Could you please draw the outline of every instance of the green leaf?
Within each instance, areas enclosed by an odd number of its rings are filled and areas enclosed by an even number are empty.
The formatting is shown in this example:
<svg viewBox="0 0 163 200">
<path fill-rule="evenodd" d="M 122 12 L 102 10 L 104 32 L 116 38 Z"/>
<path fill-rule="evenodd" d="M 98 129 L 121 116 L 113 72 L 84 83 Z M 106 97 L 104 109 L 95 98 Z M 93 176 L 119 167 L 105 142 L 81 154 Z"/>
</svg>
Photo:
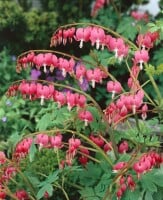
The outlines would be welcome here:
<svg viewBox="0 0 163 200">
<path fill-rule="evenodd" d="M 38 122 L 36 128 L 37 129 L 40 131 L 46 130 L 47 128 L 51 123 L 51 114 L 48 113 L 42 116 L 42 117 Z"/>
<path fill-rule="evenodd" d="M 128 162 L 131 157 L 132 156 L 126 153 L 123 154 L 120 154 L 119 157 L 118 162 Z M 116 162 L 117 162 L 117 161 L 116 160 Z"/>
<path fill-rule="evenodd" d="M 114 65 L 117 61 L 118 60 L 114 57 L 116 56 L 113 56 L 109 58 L 107 62 L 109 65 Z"/>
<path fill-rule="evenodd" d="M 106 185 L 101 182 L 100 183 L 96 185 L 94 189 L 95 191 L 95 193 L 97 196 L 102 198 L 104 195 L 106 191 L 107 187 L 107 185 Z"/>
<path fill-rule="evenodd" d="M 153 180 L 153 175 L 151 173 L 147 173 L 143 175 L 140 181 L 141 181 L 142 186 L 146 191 L 150 191 L 151 193 L 156 192 L 157 192 L 157 188 Z"/>
<path fill-rule="evenodd" d="M 59 177 L 58 176 L 59 170 L 54 171 L 56 172 L 50 174 L 45 180 L 46 181 L 42 181 L 39 185 L 39 187 L 44 187 L 45 185 L 53 183 L 58 180 Z"/>
<path fill-rule="evenodd" d="M 144 200 L 153 200 L 152 194 L 148 191 L 147 191 L 145 195 L 145 196 Z"/>
<path fill-rule="evenodd" d="M 79 180 L 80 178 L 80 183 L 85 186 L 92 186 L 101 178 L 101 174 L 102 172 L 98 164 L 94 164 L 91 162 L 89 162 L 86 167 L 81 173 L 80 171 Z"/>
<path fill-rule="evenodd" d="M 159 76 L 162 72 L 163 74 L 163 64 L 162 62 L 159 66 L 158 64 L 156 71 Z"/>
<path fill-rule="evenodd" d="M 48 176 L 46 180 L 48 183 L 52 183 L 56 181 L 57 179 L 58 181 L 59 176 L 58 178 L 59 170 L 56 170 L 56 171 Z"/>
<path fill-rule="evenodd" d="M 58 108 L 52 113 L 51 118 L 52 116 L 52 122 L 50 122 L 54 125 L 52 126 L 58 126 L 63 127 L 66 120 L 67 121 L 71 119 L 71 116 L 73 112 L 73 109 L 70 113 L 70 111 L 68 111 L 67 107 L 61 107 L 59 110 Z"/>
<path fill-rule="evenodd" d="M 100 164 L 100 168 L 105 172 L 111 176 L 111 173 L 108 173 L 112 171 L 112 168 L 109 167 L 111 166 L 107 165 L 109 164 L 104 161 L 101 161 Z"/>
<path fill-rule="evenodd" d="M 132 40 L 136 37 L 137 31 L 138 33 L 136 26 L 133 25 L 134 20 L 132 18 L 128 17 L 123 17 L 118 26 L 116 31 L 121 34 L 125 37 Z"/>
<path fill-rule="evenodd" d="M 162 188 L 158 188 L 158 191 L 157 192 L 153 194 L 154 199 L 158 200 L 162 200 L 163 194 L 163 186 Z"/>
<path fill-rule="evenodd" d="M 162 166 L 158 169 L 151 170 L 154 172 L 152 172 L 153 174 L 153 182 L 158 186 L 163 187 L 163 166 Z"/>
<path fill-rule="evenodd" d="M 101 123 L 101 118 L 99 117 L 101 117 L 98 110 L 96 109 L 98 108 L 92 107 L 88 107 L 88 110 L 92 113 L 94 120 L 93 118 L 93 122 L 90 123 L 90 125 L 91 129 L 95 132 L 97 132 L 105 130 L 105 125 L 102 121 Z"/>
<path fill-rule="evenodd" d="M 5 114 L 5 112 L 3 108 L 0 108 L 0 117 L 3 117 Z"/>
<path fill-rule="evenodd" d="M 156 25 L 153 23 L 148 23 L 147 26 L 152 27 Z"/>
<path fill-rule="evenodd" d="M 156 72 L 155 67 L 150 64 L 146 66 L 148 67 L 145 68 L 145 71 L 148 73 L 146 74 L 151 74 L 153 76 Z"/>
<path fill-rule="evenodd" d="M 82 197 L 83 199 L 88 200 L 99 200 L 101 199 L 97 197 L 93 189 L 94 188 L 88 187 L 85 188 L 78 192 L 82 195 Z"/>
<path fill-rule="evenodd" d="M 37 151 L 36 145 L 35 145 L 33 141 L 32 144 L 30 148 L 29 155 L 29 159 L 31 163 L 34 159 L 35 155 L 35 154 Z"/>
<path fill-rule="evenodd" d="M 13 133 L 9 138 L 8 141 L 9 147 L 14 146 L 22 139 L 22 135 L 18 135 L 20 134 L 17 132 Z"/>
<path fill-rule="evenodd" d="M 24 173 L 28 178 L 28 179 L 30 182 L 34 187 L 38 187 L 40 183 L 39 179 L 38 178 L 34 176 L 35 175 L 28 172 L 24 172 Z"/>
<path fill-rule="evenodd" d="M 160 48 L 156 50 L 155 49 L 154 57 L 153 58 L 156 66 L 157 66 L 163 63 L 163 58 L 162 54 L 163 50 L 163 46 L 162 48 Z"/>
<path fill-rule="evenodd" d="M 53 188 L 51 184 L 48 183 L 42 187 L 38 192 L 37 195 L 37 199 L 41 199 L 44 195 L 46 191 L 49 195 L 50 196 L 52 196 L 53 190 Z"/>
<path fill-rule="evenodd" d="M 138 189 L 133 191 L 129 190 L 126 191 L 123 199 L 126 200 L 138 200 L 139 198 L 140 196 L 141 198 L 141 194 L 140 189 L 139 191 Z M 142 198 L 140 199 L 142 200 Z"/>
<path fill-rule="evenodd" d="M 106 66 L 108 61 L 108 59 L 110 56 L 111 58 L 113 54 L 107 51 L 109 50 L 105 49 L 102 51 L 93 50 L 92 53 L 93 54 L 95 58 L 94 57 L 94 61 L 96 61 L 97 65 L 101 65 Z"/>
</svg>

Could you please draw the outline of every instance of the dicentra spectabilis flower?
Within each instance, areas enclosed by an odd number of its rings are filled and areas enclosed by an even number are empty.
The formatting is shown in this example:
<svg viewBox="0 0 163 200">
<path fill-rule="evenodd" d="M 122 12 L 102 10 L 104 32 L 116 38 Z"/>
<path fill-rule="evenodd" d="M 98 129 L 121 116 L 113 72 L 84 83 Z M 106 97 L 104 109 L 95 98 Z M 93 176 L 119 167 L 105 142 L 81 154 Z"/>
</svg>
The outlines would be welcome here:
<svg viewBox="0 0 163 200">
<path fill-rule="evenodd" d="M 153 47 L 154 43 L 159 37 L 159 33 L 157 32 L 152 32 L 154 33 L 148 32 L 144 34 L 140 34 L 138 35 L 136 43 L 137 43 L 139 47 L 142 47 L 142 49 L 146 49 L 145 48 L 149 49 Z"/>
<path fill-rule="evenodd" d="M 51 58 L 50 68 L 50 72 L 53 72 L 54 70 L 54 68 L 58 67 L 58 60 L 57 56 L 53 54 Z"/>
<path fill-rule="evenodd" d="M 101 147 L 104 145 L 104 140 L 99 136 L 95 136 L 91 134 L 89 138 L 98 146 Z"/>
<path fill-rule="evenodd" d="M 67 41 L 67 40 L 71 43 L 74 37 L 75 32 L 75 28 L 73 27 L 66 29 L 60 29 L 55 33 L 53 35 L 51 39 L 51 43 L 50 46 L 57 46 L 57 45 L 62 43 L 63 41 L 63 45 L 66 45 Z"/>
<path fill-rule="evenodd" d="M 127 166 L 127 163 L 125 162 L 119 162 L 113 166 L 113 172 L 116 173 L 120 170 Z"/>
<path fill-rule="evenodd" d="M 75 63 L 72 57 L 70 60 L 68 60 L 63 58 L 59 58 L 58 61 L 58 67 L 62 72 L 62 74 L 65 78 L 67 73 L 72 73 L 74 65 L 75 65 Z"/>
<path fill-rule="evenodd" d="M 81 143 L 80 139 L 76 138 L 70 138 L 68 142 L 69 146 L 69 150 L 70 152 L 74 152 L 74 150 L 78 149 L 81 144 Z"/>
<path fill-rule="evenodd" d="M 122 87 L 121 84 L 117 81 L 108 81 L 107 84 L 107 90 L 108 92 L 112 92 L 112 99 L 113 99 L 116 93 L 120 93 L 122 91 Z"/>
<path fill-rule="evenodd" d="M 75 38 L 75 40 L 80 41 L 79 47 L 82 48 L 83 46 L 83 42 L 85 42 L 89 41 L 92 28 L 93 27 L 86 27 L 84 28 L 77 28 Z"/>
<path fill-rule="evenodd" d="M 21 71 L 21 67 L 26 68 L 27 66 L 28 60 L 26 56 L 22 57 L 18 60 L 17 67 L 17 69 L 18 67 L 17 72 L 20 72 Z M 18 70 L 20 69 L 20 71 Z M 19 68 L 19 67 L 20 67 L 20 68 Z"/>
<path fill-rule="evenodd" d="M 19 85 L 15 84 L 13 85 L 11 85 L 8 89 L 6 93 L 6 94 L 8 97 L 15 96 L 16 95 L 18 90 L 19 90 L 18 87 L 19 89 Z"/>
<path fill-rule="evenodd" d="M 75 94 L 75 98 L 76 106 L 79 106 L 77 107 L 83 108 L 85 106 L 86 102 L 86 97 L 83 95 L 76 93 Z"/>
<path fill-rule="evenodd" d="M 90 69 L 86 71 L 86 76 L 88 81 L 91 81 L 92 85 L 92 88 L 95 88 L 95 83 L 98 82 L 96 83 L 101 83 L 102 81 L 103 75 L 102 71 L 98 68 L 96 68 L 92 70 Z"/>
<path fill-rule="evenodd" d="M 53 46 L 57 46 L 57 45 L 62 43 L 63 35 L 63 31 L 64 30 L 60 29 L 55 33 L 54 33 L 51 39 L 51 42 L 50 46 L 52 47 Z"/>
<path fill-rule="evenodd" d="M 29 83 L 29 87 L 28 90 L 29 88 L 28 94 L 30 99 L 32 100 L 33 97 L 35 97 L 37 91 L 37 87 L 36 83 Z M 27 84 L 28 86 L 28 83 Z"/>
<path fill-rule="evenodd" d="M 96 45 L 96 49 L 99 49 L 100 45 L 101 45 L 105 38 L 105 33 L 103 29 L 98 27 L 93 27 L 91 31 L 90 40 L 93 47 L 95 43 Z"/>
<path fill-rule="evenodd" d="M 67 93 L 66 91 L 66 101 L 69 112 L 75 105 L 76 107 L 76 101 L 75 94 L 72 93 L 68 91 Z"/>
<path fill-rule="evenodd" d="M 123 194 L 123 192 L 121 188 L 120 187 L 116 193 L 117 199 L 118 200 L 120 200 Z"/>
<path fill-rule="evenodd" d="M 64 46 L 67 42 L 67 38 L 68 39 L 71 35 L 71 39 L 72 39 L 73 34 L 72 37 L 71 34 L 71 33 L 75 33 L 75 29 L 71 29 L 74 31 L 70 31 L 69 29 L 64 29 L 63 32 L 63 44 Z"/>
<path fill-rule="evenodd" d="M 142 102 L 142 97 L 136 94 L 137 95 L 131 95 L 127 97 L 125 102 L 126 106 L 129 110 L 132 110 L 133 114 L 135 114 L 137 109 L 141 106 L 143 101 Z"/>
<path fill-rule="evenodd" d="M 130 72 L 130 76 L 133 78 L 137 79 L 138 76 L 140 71 L 140 67 L 136 65 L 133 65 Z"/>
<path fill-rule="evenodd" d="M 119 113 L 119 114 L 123 119 L 126 115 L 127 117 L 128 111 L 128 110 L 125 105 L 123 105 L 120 110 Z"/>
<path fill-rule="evenodd" d="M 44 147 L 48 147 L 49 143 L 49 136 L 45 134 L 41 133 L 37 135 L 35 141 L 35 143 L 39 145 L 39 150 Z"/>
<path fill-rule="evenodd" d="M 149 48 L 148 49 L 153 47 L 153 42 L 151 40 L 150 36 L 145 34 L 139 34 L 137 38 L 136 44 L 137 43 L 139 47 L 143 47 L 141 48 L 145 50 L 145 48 Z"/>
<path fill-rule="evenodd" d="M 54 102 L 55 100 L 58 104 L 58 108 L 59 108 L 66 103 L 66 98 L 64 93 L 63 92 L 55 91 L 53 96 Z"/>
<path fill-rule="evenodd" d="M 88 161 L 88 158 L 89 154 L 90 154 L 88 149 L 84 147 L 80 147 L 80 150 L 79 148 L 81 155 L 78 159 L 79 161 L 82 165 L 86 165 Z"/>
<path fill-rule="evenodd" d="M 5 163 L 6 159 L 6 156 L 4 152 L 2 151 L 0 151 L 0 165 Z"/>
<path fill-rule="evenodd" d="M 5 200 L 6 198 L 6 194 L 5 190 L 1 184 L 0 185 L 0 198 L 1 200 Z"/>
<path fill-rule="evenodd" d="M 77 150 L 81 144 L 81 143 L 80 139 L 76 138 L 70 138 L 68 141 L 68 145 L 69 145 L 68 149 L 66 153 L 66 161 L 68 165 L 71 165 L 72 163 L 72 161 L 77 152 Z"/>
<path fill-rule="evenodd" d="M 97 12 L 104 7 L 104 5 L 106 0 L 95 0 L 93 3 L 92 10 L 91 11 L 91 15 L 92 17 L 96 16 Z"/>
<path fill-rule="evenodd" d="M 154 31 L 156 32 L 147 32 L 146 35 L 147 35 L 152 39 L 150 40 L 154 43 L 157 39 L 159 39 L 160 36 L 158 31 Z"/>
<path fill-rule="evenodd" d="M 63 30 L 61 29 L 59 29 L 56 35 L 57 36 L 57 40 L 58 44 L 61 44 L 63 39 Z"/>
<path fill-rule="evenodd" d="M 140 70 L 144 69 L 143 68 L 143 63 L 144 63 L 148 62 L 149 58 L 149 56 L 148 51 L 144 50 L 139 50 L 135 52 L 134 59 L 135 64 L 138 64 L 139 62 Z"/>
<path fill-rule="evenodd" d="M 24 139 L 17 144 L 15 149 L 14 156 L 17 157 L 15 158 L 19 160 L 20 158 L 24 158 L 29 152 L 30 148 L 32 144 L 33 140 L 32 138 L 26 138 Z"/>
<path fill-rule="evenodd" d="M 119 62 L 121 62 L 125 56 L 126 57 L 128 55 L 129 47 L 128 46 L 124 44 L 124 45 L 121 46 L 121 48 L 119 48 L 118 53 L 118 58 Z"/>
<path fill-rule="evenodd" d="M 126 108 L 125 102 L 126 96 L 125 95 L 121 95 L 119 99 L 117 100 L 115 106 L 116 104 L 116 109 L 120 110 L 125 106 Z"/>
<path fill-rule="evenodd" d="M 67 71 L 69 68 L 69 64 L 68 60 L 63 58 L 59 58 L 58 61 L 58 67 L 62 72 L 62 74 L 65 78 L 66 76 Z"/>
<path fill-rule="evenodd" d="M 26 191 L 24 190 L 18 190 L 17 192 L 16 190 L 15 196 L 16 196 L 18 200 L 29 200 L 29 197 Z"/>
<path fill-rule="evenodd" d="M 37 89 L 37 84 L 33 82 L 29 83 L 24 81 L 22 81 L 19 86 L 19 90 L 21 93 L 24 99 L 25 98 L 27 97 L 25 96 L 29 96 L 30 101 L 31 100 L 35 98 L 36 97 Z"/>
<path fill-rule="evenodd" d="M 43 62 L 44 73 L 48 72 L 47 71 L 46 66 L 51 66 L 52 62 L 52 58 L 53 54 L 51 53 L 45 53 L 44 56 L 44 64 Z"/>
<path fill-rule="evenodd" d="M 45 62 L 44 59 L 44 55 L 45 54 L 41 53 L 37 55 L 36 55 L 33 60 L 33 62 L 36 66 L 37 69 L 40 69 L 41 65 L 42 67 Z"/>
<path fill-rule="evenodd" d="M 85 126 L 89 125 L 87 124 L 93 121 L 93 117 L 92 113 L 86 110 L 81 110 L 80 112 L 79 110 L 78 116 L 80 120 L 84 121 L 85 125 Z"/>
<path fill-rule="evenodd" d="M 18 89 L 21 93 L 24 98 L 24 94 L 25 96 L 26 98 L 26 94 L 30 93 L 29 92 L 29 83 L 27 83 L 24 81 L 22 81 L 19 86 Z"/>
<path fill-rule="evenodd" d="M 147 104 L 144 104 L 141 109 L 142 114 L 141 115 L 141 116 L 144 121 L 147 117 L 147 114 L 148 108 Z"/>
<path fill-rule="evenodd" d="M 145 173 L 146 169 L 146 164 L 143 162 L 136 162 L 135 164 L 134 162 L 133 169 L 137 174 L 138 178 L 140 178 L 140 175 L 144 173 Z"/>
<path fill-rule="evenodd" d="M 58 133 L 58 134 L 54 136 L 50 136 L 49 138 L 50 146 L 55 149 L 58 149 L 62 147 L 63 146 L 62 141 L 62 137 L 63 139 L 62 134 Z"/>
<path fill-rule="evenodd" d="M 143 20 L 147 22 L 149 17 L 147 13 L 142 12 L 138 11 L 133 11 L 132 10 L 131 15 L 134 19 L 138 21 Z"/>
<path fill-rule="evenodd" d="M 48 192 L 46 191 L 44 194 L 44 198 L 46 199 L 50 199 L 48 198 L 50 197 Z"/>
<path fill-rule="evenodd" d="M 33 52 L 31 52 L 27 54 L 26 59 L 27 57 L 27 61 L 32 67 L 33 63 L 33 60 L 35 56 L 35 53 Z"/>
<path fill-rule="evenodd" d="M 129 147 L 128 142 L 126 141 L 124 141 L 121 143 L 120 144 L 118 147 L 118 152 L 121 153 L 126 153 L 128 151 Z"/>
<path fill-rule="evenodd" d="M 128 52 L 128 48 L 127 47 L 124 43 L 123 39 L 121 38 L 112 38 L 114 37 L 110 38 L 109 42 L 108 47 L 110 50 L 115 52 L 115 58 L 118 58 L 118 53 L 120 50 L 121 52 L 123 48 L 124 50 L 124 55 L 126 55 L 125 51 Z M 126 47 L 126 51 L 125 49 Z M 119 55 L 120 57 L 120 54 Z"/>
<path fill-rule="evenodd" d="M 39 71 L 40 67 L 43 67 L 44 73 L 48 72 L 47 71 L 47 70 L 46 66 L 50 66 L 53 65 L 53 56 L 55 56 L 51 53 L 41 53 L 37 55 L 35 57 L 34 55 L 33 62 L 36 66 L 36 67 Z"/>
<path fill-rule="evenodd" d="M 75 67 L 75 62 L 73 58 L 72 57 L 69 61 L 69 68 L 67 72 L 70 74 L 73 73 L 74 65 Z"/>
<path fill-rule="evenodd" d="M 133 92 L 134 93 L 139 90 L 141 86 L 140 85 L 139 81 L 136 79 L 134 79 L 131 77 L 129 78 L 127 83 L 129 88 L 130 88 L 130 92 Z"/>
<path fill-rule="evenodd" d="M 36 93 L 37 98 L 40 98 L 41 100 L 40 104 L 43 105 L 44 103 L 44 99 L 51 99 L 49 98 L 53 97 L 54 90 L 54 86 L 50 85 L 46 86 L 48 85 L 43 85 L 39 83 L 37 83 L 37 92 L 36 90 L 37 94 Z"/>
<path fill-rule="evenodd" d="M 102 49 L 103 51 L 105 46 L 109 48 L 108 45 L 109 47 L 109 42 L 112 37 L 113 36 L 105 34 L 105 36 L 101 42 L 101 51 Z"/>
<path fill-rule="evenodd" d="M 14 176 L 15 176 L 17 171 L 15 167 L 11 166 L 7 166 L 4 170 L 4 180 L 7 181 Z"/>
<path fill-rule="evenodd" d="M 70 42 L 72 42 L 72 40 L 74 37 L 75 32 L 75 28 L 73 27 L 72 27 L 68 29 L 68 37 Z"/>
<path fill-rule="evenodd" d="M 130 189 L 130 190 L 134 191 L 136 186 L 136 184 L 134 180 L 133 179 L 132 175 L 128 175 L 127 178 L 127 184 Z"/>
<path fill-rule="evenodd" d="M 86 73 L 86 69 L 85 65 L 81 64 L 80 64 L 78 65 L 77 65 L 75 73 L 76 77 L 82 85 L 83 82 L 83 78 L 85 77 Z"/>
<path fill-rule="evenodd" d="M 103 146 L 103 150 L 107 153 L 113 150 L 112 143 L 113 142 L 109 142 L 107 143 Z"/>
<path fill-rule="evenodd" d="M 159 154 L 155 152 L 150 152 L 146 154 L 143 154 L 137 162 L 133 164 L 133 168 L 137 174 L 138 178 L 140 178 L 140 175 L 144 173 L 145 173 L 151 169 L 156 165 L 159 165 L 161 162 L 161 158 Z"/>
<path fill-rule="evenodd" d="M 107 119 L 109 124 L 111 124 L 114 120 L 113 121 L 115 113 L 115 112 L 117 109 L 116 104 L 112 102 L 113 103 L 110 103 L 104 111 L 104 113 Z"/>
</svg>

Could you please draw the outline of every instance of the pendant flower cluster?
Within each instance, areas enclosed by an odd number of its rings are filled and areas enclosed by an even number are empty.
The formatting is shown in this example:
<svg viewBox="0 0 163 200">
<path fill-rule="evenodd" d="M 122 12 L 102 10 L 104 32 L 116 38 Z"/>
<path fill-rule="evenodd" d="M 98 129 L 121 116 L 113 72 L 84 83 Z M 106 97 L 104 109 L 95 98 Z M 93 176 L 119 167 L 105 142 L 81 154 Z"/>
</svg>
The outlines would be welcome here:
<svg viewBox="0 0 163 200">
<path fill-rule="evenodd" d="M 92 46 L 95 46 L 97 50 L 101 48 L 103 50 L 105 46 L 109 51 L 115 52 L 115 57 L 119 59 L 120 61 L 125 57 L 128 55 L 129 47 L 124 41 L 122 38 L 115 38 L 108 34 L 106 34 L 104 29 L 97 26 L 86 26 L 88 27 L 78 28 L 73 28 L 73 37 L 71 32 L 72 28 L 63 29 L 59 29 L 56 33 L 55 32 L 51 39 L 51 47 L 54 46 L 60 45 L 62 43 L 65 45 L 67 41 L 73 42 L 72 41 L 73 38 L 75 41 L 79 41 L 79 47 L 82 48 L 85 41 L 86 42 L 90 42 Z M 66 36 L 65 33 L 65 32 L 67 32 Z"/>
<path fill-rule="evenodd" d="M 80 49 L 84 47 L 85 43 L 89 43 L 91 47 L 95 47 L 96 51 L 90 51 L 90 59 L 77 58 L 76 56 L 61 52 L 50 50 L 31 50 L 20 55 L 17 60 L 17 65 L 16 69 L 19 73 L 29 67 L 37 72 L 33 80 L 25 80 L 17 81 L 10 86 L 7 92 L 8 97 L 21 96 L 23 99 L 31 101 L 40 100 L 40 108 L 44 108 L 48 105 L 48 110 L 38 112 L 40 114 L 44 113 L 47 118 L 41 115 L 41 119 L 34 119 L 36 123 L 40 120 L 36 127 L 36 132 L 32 134 L 28 130 L 24 137 L 13 147 L 13 151 L 9 160 L 4 152 L 0 151 L 0 199 L 5 199 L 7 194 L 5 190 L 10 182 L 20 173 L 22 163 L 35 159 L 34 156 L 37 151 L 40 153 L 44 151 L 52 152 L 56 158 L 56 162 L 53 171 L 58 167 L 58 178 L 56 183 L 47 182 L 51 188 L 55 187 L 61 189 L 67 199 L 69 199 L 63 184 L 66 184 L 67 173 L 71 168 L 74 173 L 79 172 L 75 184 L 80 182 L 80 169 L 83 173 L 88 173 L 90 166 L 98 166 L 99 174 L 105 173 L 109 175 L 109 179 L 105 184 L 105 193 L 100 198 L 111 192 L 119 200 L 123 197 L 124 193 L 128 190 L 135 191 L 143 175 L 150 172 L 154 168 L 159 168 L 163 161 L 162 155 L 155 150 L 158 144 L 153 138 L 153 134 L 146 135 L 146 123 L 147 113 L 151 111 L 157 112 L 157 108 L 161 112 L 161 105 L 159 108 L 159 100 L 154 102 L 144 89 L 150 80 L 157 91 L 156 85 L 151 76 L 145 83 L 138 77 L 143 77 L 144 70 L 147 70 L 151 52 L 150 52 L 159 36 L 158 32 L 148 32 L 144 34 L 138 34 L 135 40 L 135 44 L 107 28 L 93 24 L 89 24 L 79 27 L 80 23 L 73 26 L 72 24 L 60 27 L 54 34 L 51 39 L 51 47 L 55 47 L 59 45 L 78 43 Z M 13 192 L 14 199 L 29 199 L 33 195 L 31 191 L 26 192 L 22 187 Z M 121 70 L 122 65 L 126 66 L 127 72 L 124 76 L 116 78 L 114 69 L 111 68 L 114 63 L 119 70 Z M 93 9 L 93 16 L 108 2 L 103 0 L 99 0 L 95 2 Z M 42 192 L 42 197 L 47 199 L 52 197 L 52 190 L 48 194 L 48 189 Z M 145 19 L 145 15 L 141 16 L 133 12 L 132 15 L 138 20 Z M 91 86 L 87 88 L 87 93 L 80 88 L 85 82 Z M 129 131 L 120 130 L 123 122 L 128 125 Z M 107 58 L 103 63 L 100 50 L 104 50 L 104 54 Z M 134 129 L 130 123 L 129 117 L 135 118 Z M 54 76 L 54 80 L 43 78 L 44 80 L 38 79 L 50 75 Z M 145 153 L 144 150 L 148 150 L 152 145 L 152 149 Z M 42 191 L 41 184 L 37 187 Z M 61 78 L 56 78 L 59 73 Z M 52 103 L 55 106 L 51 110 Z M 42 128 L 45 122 L 46 128 Z M 101 88 L 103 83 L 105 88 Z M 159 91 L 156 92 L 159 97 Z M 134 134 L 129 133 L 132 130 Z"/>
</svg>

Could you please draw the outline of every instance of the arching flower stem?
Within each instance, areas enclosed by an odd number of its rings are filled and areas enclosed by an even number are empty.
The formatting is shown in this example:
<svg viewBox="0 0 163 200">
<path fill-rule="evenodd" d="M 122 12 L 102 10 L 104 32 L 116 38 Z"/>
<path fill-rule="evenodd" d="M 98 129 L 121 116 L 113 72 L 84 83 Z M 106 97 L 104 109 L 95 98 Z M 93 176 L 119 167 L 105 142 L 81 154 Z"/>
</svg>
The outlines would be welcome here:
<svg viewBox="0 0 163 200">
<path fill-rule="evenodd" d="M 91 23 L 86 23 L 83 22 L 79 23 L 72 23 L 61 26 L 53 33 L 55 33 L 59 30 L 63 28 L 65 28 L 73 26 L 85 25 L 90 26 L 95 26 L 101 28 L 109 33 L 110 33 L 116 37 L 120 37 L 121 38 L 135 50 L 138 50 L 138 47 L 133 43 L 129 40 L 116 32 L 109 28 L 107 28 L 103 26 L 97 24 Z"/>
</svg>

